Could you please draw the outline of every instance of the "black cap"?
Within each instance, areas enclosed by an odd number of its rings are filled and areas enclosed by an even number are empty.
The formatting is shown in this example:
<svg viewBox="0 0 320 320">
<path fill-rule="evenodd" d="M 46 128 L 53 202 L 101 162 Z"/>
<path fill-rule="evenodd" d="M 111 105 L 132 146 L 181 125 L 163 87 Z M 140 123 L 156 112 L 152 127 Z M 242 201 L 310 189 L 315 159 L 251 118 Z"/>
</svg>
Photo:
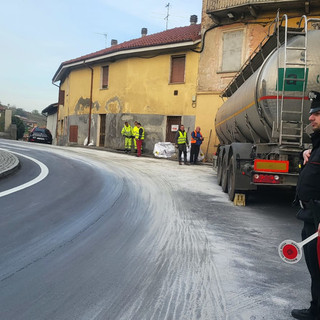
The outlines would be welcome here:
<svg viewBox="0 0 320 320">
<path fill-rule="evenodd" d="M 316 91 L 310 91 L 309 94 L 309 98 L 311 102 L 310 114 L 320 111 L 320 93 Z"/>
</svg>

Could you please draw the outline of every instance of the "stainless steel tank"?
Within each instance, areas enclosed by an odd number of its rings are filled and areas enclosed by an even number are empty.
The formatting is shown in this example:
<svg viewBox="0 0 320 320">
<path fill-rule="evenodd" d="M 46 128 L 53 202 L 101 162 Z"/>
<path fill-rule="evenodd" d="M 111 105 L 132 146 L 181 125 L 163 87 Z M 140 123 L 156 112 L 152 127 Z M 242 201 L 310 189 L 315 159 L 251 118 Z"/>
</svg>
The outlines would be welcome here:
<svg viewBox="0 0 320 320">
<path fill-rule="evenodd" d="M 298 73 L 298 78 L 304 77 L 304 53 L 302 49 L 290 50 L 286 50 L 283 45 L 279 50 L 276 50 L 270 54 L 259 69 L 247 80 L 243 84 L 218 110 L 215 121 L 216 132 L 221 144 L 228 144 L 232 142 L 264 142 L 277 142 L 277 136 L 275 133 L 279 126 L 281 108 L 277 107 L 277 95 L 279 96 L 278 103 L 280 107 L 281 102 L 282 90 L 281 69 L 283 70 L 285 63 L 284 61 L 286 52 L 286 60 L 296 64 L 286 64 L 287 71 L 286 78 L 292 76 L 289 72 Z M 304 97 L 311 90 L 320 91 L 320 30 L 308 31 L 307 38 L 306 54 L 307 80 Z M 297 88 L 284 93 L 284 97 L 287 109 L 289 107 L 292 113 L 285 113 L 286 120 L 290 121 L 295 121 L 297 117 L 294 112 L 298 112 L 301 108 L 304 81 L 295 81 L 294 77 L 291 84 Z M 297 36 L 288 41 L 287 47 L 300 48 L 305 46 L 305 36 Z M 304 99 L 303 104 L 303 121 L 306 126 L 309 123 L 308 118 L 309 116 L 310 104 L 309 100 Z M 279 68 L 280 79 L 278 81 L 278 70 Z"/>
</svg>

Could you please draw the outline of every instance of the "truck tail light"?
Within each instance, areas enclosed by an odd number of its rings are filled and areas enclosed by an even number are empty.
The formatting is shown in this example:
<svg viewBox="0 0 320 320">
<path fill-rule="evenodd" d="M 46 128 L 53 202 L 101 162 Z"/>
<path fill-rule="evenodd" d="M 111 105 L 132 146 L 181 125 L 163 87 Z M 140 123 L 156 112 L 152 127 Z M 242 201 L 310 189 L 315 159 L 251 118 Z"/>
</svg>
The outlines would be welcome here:
<svg viewBox="0 0 320 320">
<path fill-rule="evenodd" d="M 259 174 L 255 173 L 253 177 L 253 182 L 255 183 L 259 183 L 264 184 L 262 183 L 269 184 L 280 184 L 280 177 L 279 175 L 265 174 Z"/>
</svg>

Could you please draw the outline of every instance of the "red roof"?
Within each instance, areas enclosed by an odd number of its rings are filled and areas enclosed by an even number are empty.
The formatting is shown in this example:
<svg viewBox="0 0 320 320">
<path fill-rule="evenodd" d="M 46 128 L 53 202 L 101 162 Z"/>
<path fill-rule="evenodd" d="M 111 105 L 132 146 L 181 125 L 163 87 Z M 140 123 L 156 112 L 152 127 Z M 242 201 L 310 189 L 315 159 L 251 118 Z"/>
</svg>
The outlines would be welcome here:
<svg viewBox="0 0 320 320">
<path fill-rule="evenodd" d="M 163 45 L 167 45 L 177 43 L 187 42 L 191 41 L 194 42 L 201 39 L 201 24 L 195 24 L 184 27 L 180 27 L 149 35 L 139 38 L 124 42 L 102 50 L 89 54 L 70 60 L 63 62 L 61 66 L 68 64 L 91 58 L 93 58 L 120 51 L 140 48 L 156 46 Z"/>
</svg>

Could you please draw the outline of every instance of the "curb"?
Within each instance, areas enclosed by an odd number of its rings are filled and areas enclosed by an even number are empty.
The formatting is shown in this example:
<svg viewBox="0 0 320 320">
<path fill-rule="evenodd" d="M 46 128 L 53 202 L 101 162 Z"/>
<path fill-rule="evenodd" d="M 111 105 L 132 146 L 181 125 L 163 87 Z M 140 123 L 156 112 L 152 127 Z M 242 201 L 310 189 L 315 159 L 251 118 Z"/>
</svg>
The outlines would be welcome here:
<svg viewBox="0 0 320 320">
<path fill-rule="evenodd" d="M 0 178 L 4 177 L 15 172 L 20 166 L 20 162 L 18 158 L 16 156 L 9 152 L 2 150 L 0 150 Z"/>
</svg>

